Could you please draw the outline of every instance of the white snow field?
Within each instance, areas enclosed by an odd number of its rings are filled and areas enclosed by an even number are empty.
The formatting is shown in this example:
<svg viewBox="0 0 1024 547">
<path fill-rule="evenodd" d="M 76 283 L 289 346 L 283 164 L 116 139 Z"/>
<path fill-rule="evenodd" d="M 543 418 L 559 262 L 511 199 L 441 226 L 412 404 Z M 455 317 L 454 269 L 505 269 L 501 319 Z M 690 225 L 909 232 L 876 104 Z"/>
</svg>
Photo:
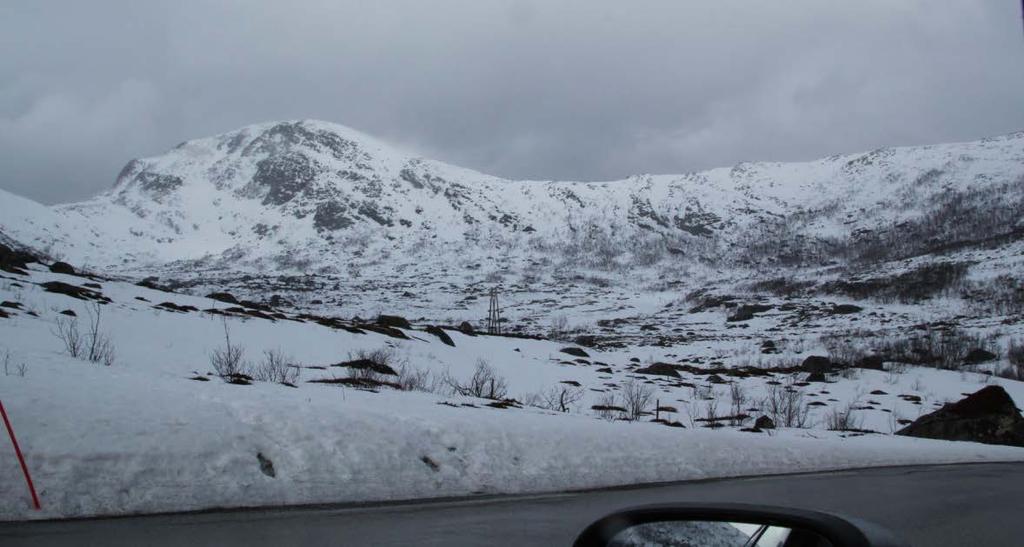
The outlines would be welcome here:
<svg viewBox="0 0 1024 547">
<path fill-rule="evenodd" d="M 804 395 L 823 404 L 809 408 L 806 426 L 754 433 L 740 430 L 745 424 L 716 420 L 717 429 L 702 427 L 712 404 L 721 400 L 716 416 L 728 415 L 732 385 L 741 385 L 749 402 L 764 398 L 774 384 L 803 379 L 796 372 L 727 378 L 714 384 L 705 373 L 680 371 L 680 379 L 638 375 L 636 368 L 678 354 L 715 356 L 732 347 L 734 339 L 665 348 L 624 347 L 577 357 L 560 352 L 567 344 L 542 340 L 467 335 L 448 329 L 455 348 L 419 328 L 403 329 L 409 340 L 372 332 L 360 334 L 304 321 L 157 309 L 161 302 L 225 311 L 230 305 L 208 299 L 158 291 L 123 282 L 56 274 L 34 264 L 28 276 L 1 273 L 0 360 L 8 361 L 0 381 L 0 397 L 10 415 L 41 498 L 43 511 L 34 511 L 10 443 L 0 439 L 0 518 L 7 520 L 90 516 L 288 504 L 356 502 L 480 494 L 547 492 L 649 482 L 905 464 L 1024 460 L 1024 449 L 893 437 L 898 419 L 910 419 L 996 381 L 1020 404 L 1024 403 L 1024 384 L 973 373 L 910 368 L 890 371 L 859 370 L 856 378 L 830 374 L 827 382 L 795 386 Z M 81 287 L 89 283 L 112 302 L 101 305 L 101 329 L 117 350 L 112 366 L 70 357 L 54 331 L 63 310 L 73 310 L 81 327 L 87 325 L 91 302 L 45 291 L 40 283 L 59 281 Z M 295 388 L 266 381 L 234 386 L 211 374 L 210 352 L 224 344 L 224 323 L 248 360 L 259 362 L 263 351 L 279 349 L 303 367 Z M 371 390 L 308 381 L 348 376 L 345 369 L 327 366 L 379 348 L 390 348 L 394 362 L 429 378 L 425 391 Z M 669 427 L 645 415 L 636 421 L 607 420 L 591 408 L 630 382 L 649 387 L 664 410 L 659 417 L 686 427 Z M 495 409 L 492 401 L 455 394 L 441 379 L 467 380 L 481 358 L 507 383 L 507 397 L 527 404 Z M 826 431 L 828 411 L 863 404 L 858 428 L 875 433 Z M 571 384 L 579 383 L 580 398 L 561 413 L 544 404 L 542 394 Z M 795 359 L 818 349 L 810 345 L 780 357 Z"/>
</svg>

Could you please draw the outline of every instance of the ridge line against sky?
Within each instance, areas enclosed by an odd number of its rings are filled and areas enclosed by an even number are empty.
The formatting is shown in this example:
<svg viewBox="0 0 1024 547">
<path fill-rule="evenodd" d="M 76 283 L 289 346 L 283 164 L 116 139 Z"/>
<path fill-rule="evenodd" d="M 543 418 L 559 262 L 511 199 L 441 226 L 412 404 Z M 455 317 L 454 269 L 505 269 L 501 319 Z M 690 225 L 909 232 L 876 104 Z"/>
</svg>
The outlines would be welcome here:
<svg viewBox="0 0 1024 547">
<path fill-rule="evenodd" d="M 433 159 L 510 179 L 615 180 L 639 173 L 684 173 L 750 161 L 799 161 L 881 147 L 974 140 L 1024 129 L 1024 40 L 1019 2 L 1007 0 L 938 3 L 922 0 L 825 3 L 804 0 L 782 3 L 649 1 L 641 4 L 598 0 L 434 2 L 404 0 L 373 3 L 319 0 L 288 6 L 256 1 L 133 2 L 120 0 L 83 3 L 47 1 L 0 4 L 0 188 L 46 203 L 77 201 L 110 187 L 121 167 L 130 159 L 161 154 L 180 142 L 268 120 L 311 118 L 340 123 Z"/>
</svg>

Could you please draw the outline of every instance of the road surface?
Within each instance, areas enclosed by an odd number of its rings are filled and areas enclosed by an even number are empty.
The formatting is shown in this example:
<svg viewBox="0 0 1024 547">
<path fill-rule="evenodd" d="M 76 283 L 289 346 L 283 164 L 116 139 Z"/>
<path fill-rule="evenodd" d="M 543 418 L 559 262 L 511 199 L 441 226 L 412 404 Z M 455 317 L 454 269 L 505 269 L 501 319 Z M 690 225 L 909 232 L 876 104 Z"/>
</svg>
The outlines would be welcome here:
<svg viewBox="0 0 1024 547">
<path fill-rule="evenodd" d="M 872 520 L 896 532 L 917 546 L 1024 545 L 1024 464 L 981 464 L 973 465 L 909 467 L 696 482 L 573 493 L 353 507 L 316 507 L 229 511 L 104 519 L 0 524 L 0 546 L 153 546 L 176 545 L 199 546 L 381 545 L 567 545 L 589 523 L 610 512 L 639 504 L 703 501 L 764 503 L 837 512 Z"/>
</svg>

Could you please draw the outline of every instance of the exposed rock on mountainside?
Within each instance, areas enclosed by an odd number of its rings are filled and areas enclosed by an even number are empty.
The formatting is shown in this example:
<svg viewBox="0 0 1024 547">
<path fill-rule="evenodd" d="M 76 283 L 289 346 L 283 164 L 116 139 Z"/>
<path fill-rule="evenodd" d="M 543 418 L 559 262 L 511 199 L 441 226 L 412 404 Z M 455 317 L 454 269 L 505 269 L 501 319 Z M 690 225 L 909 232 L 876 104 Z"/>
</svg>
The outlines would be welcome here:
<svg viewBox="0 0 1024 547">
<path fill-rule="evenodd" d="M 48 207 L 0 192 L 0 230 L 11 239 L 38 249 L 55 249 L 71 263 L 119 271 L 248 271 L 290 273 L 357 273 L 354 268 L 398 261 L 420 267 L 478 263 L 482 271 L 498 270 L 503 259 L 524 267 L 550 256 L 579 268 L 636 269 L 661 262 L 742 266 L 765 264 L 814 266 L 849 260 L 888 260 L 1018 240 L 1024 232 L 1019 212 L 1024 205 L 1024 133 L 960 144 L 885 149 L 803 163 L 751 163 L 685 175 L 637 176 L 614 182 L 557 182 L 511 181 L 416 157 L 345 127 L 320 121 L 294 121 L 254 125 L 213 137 L 187 141 L 162 156 L 133 160 L 124 167 L 112 189 L 86 202 Z M 849 279 L 835 286 L 848 291 L 878 290 L 878 279 Z M 948 270 L 930 272 L 929 280 L 943 283 Z"/>
<path fill-rule="evenodd" d="M 993 385 L 985 388 L 955 403 L 948 404 L 936 411 L 925 415 L 899 431 L 898 435 L 948 440 L 967 441 L 1018 446 L 1024 446 L 1024 419 L 1008 394 L 1002 387 Z"/>
</svg>

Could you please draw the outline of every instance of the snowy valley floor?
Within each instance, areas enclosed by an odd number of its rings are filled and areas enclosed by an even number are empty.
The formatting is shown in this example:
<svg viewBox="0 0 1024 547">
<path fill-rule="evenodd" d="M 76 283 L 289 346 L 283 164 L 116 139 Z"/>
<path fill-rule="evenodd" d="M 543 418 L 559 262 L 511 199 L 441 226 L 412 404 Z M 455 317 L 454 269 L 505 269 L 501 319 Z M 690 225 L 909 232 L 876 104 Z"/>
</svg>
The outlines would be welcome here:
<svg viewBox="0 0 1024 547">
<path fill-rule="evenodd" d="M 1024 384 L 973 373 L 910 368 L 900 371 L 857 370 L 855 374 L 830 375 L 825 383 L 804 383 L 804 373 L 782 372 L 714 380 L 698 366 L 677 370 L 678 377 L 639 374 L 638 369 L 660 361 L 681 363 L 688 347 L 628 347 L 573 356 L 560 351 L 568 344 L 542 340 L 467 335 L 447 329 L 455 347 L 418 328 L 400 330 L 406 339 L 369 331 L 358 333 L 292 317 L 262 318 L 215 300 L 162 292 L 126 283 L 55 274 L 37 266 L 28 276 L 1 273 L 0 359 L 8 362 L 0 381 L 0 396 L 12 420 L 40 494 L 43 511 L 33 511 L 13 450 L 5 438 L 0 449 L 0 519 L 52 518 L 288 504 L 373 501 L 478 494 L 543 492 L 650 482 L 888 465 L 1024 460 L 1024 449 L 904 438 L 890 435 L 900 424 L 991 383 L 999 383 L 1024 407 Z M 101 329 L 117 349 L 111 367 L 70 357 L 54 332 L 63 310 L 72 310 L 84 330 L 93 301 L 47 291 L 41 284 L 53 281 L 88 288 L 103 296 Z M 302 369 L 294 388 L 269 381 L 236 386 L 211 375 L 210 354 L 224 345 L 224 323 L 247 360 L 258 363 L 266 350 L 279 350 Z M 310 380 L 350 378 L 350 369 L 330 366 L 380 348 L 388 350 L 395 365 L 420 374 L 425 391 L 371 390 Z M 739 430 L 762 413 L 751 411 L 779 385 L 800 390 L 809 406 L 805 427 L 756 433 Z M 669 427 L 646 416 L 634 422 L 605 419 L 592 407 L 610 402 L 628 385 L 649 386 L 662 418 L 686 427 Z M 455 393 L 450 384 L 466 384 L 482 359 L 507 383 L 506 397 L 526 404 L 504 404 Z M 858 428 L 875 433 L 827 431 L 828 413 L 856 406 Z M 732 385 L 741 385 L 748 420 L 729 422 Z M 565 413 L 551 409 L 551 395 L 572 393 Z M 733 342 L 688 349 L 713 355 Z M 809 345 L 784 357 L 810 355 L 818 348 Z M 717 428 L 703 428 L 710 413 Z"/>
</svg>

